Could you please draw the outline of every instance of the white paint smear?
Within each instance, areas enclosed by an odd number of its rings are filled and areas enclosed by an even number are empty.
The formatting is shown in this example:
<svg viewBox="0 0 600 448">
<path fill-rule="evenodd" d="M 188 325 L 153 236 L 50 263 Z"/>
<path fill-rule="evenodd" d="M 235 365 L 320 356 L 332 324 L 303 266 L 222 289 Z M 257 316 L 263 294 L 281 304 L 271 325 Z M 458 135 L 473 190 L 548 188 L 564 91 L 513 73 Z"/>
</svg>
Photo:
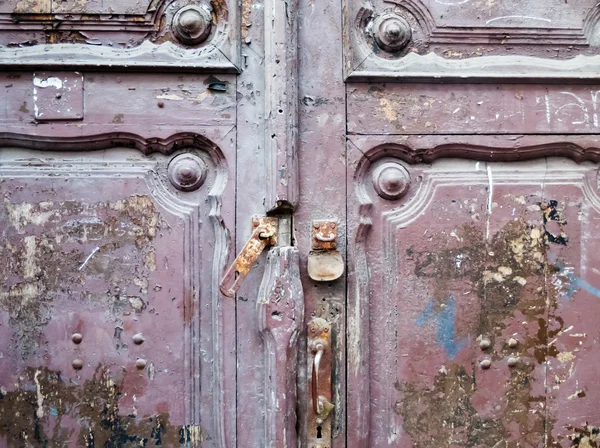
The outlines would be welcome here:
<svg viewBox="0 0 600 448">
<path fill-rule="evenodd" d="M 42 79 L 43 78 L 34 77 L 33 81 L 35 86 L 42 88 L 50 87 L 54 87 L 58 89 L 60 89 L 63 87 L 63 83 L 61 79 L 57 77 L 50 77 Z"/>
</svg>

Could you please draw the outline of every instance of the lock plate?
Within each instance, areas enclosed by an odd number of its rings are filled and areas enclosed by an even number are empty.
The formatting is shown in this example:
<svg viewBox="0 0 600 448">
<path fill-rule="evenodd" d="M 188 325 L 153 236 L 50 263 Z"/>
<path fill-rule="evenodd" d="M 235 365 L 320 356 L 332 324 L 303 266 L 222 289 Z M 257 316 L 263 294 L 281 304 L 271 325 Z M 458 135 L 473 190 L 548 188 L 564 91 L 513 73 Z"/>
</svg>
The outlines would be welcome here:
<svg viewBox="0 0 600 448">
<path fill-rule="evenodd" d="M 341 277 L 344 271 L 344 261 L 341 254 L 337 249 L 338 225 L 336 221 L 326 220 L 313 221 L 312 230 L 312 249 L 308 257 L 308 272 L 310 277 L 316 281 L 332 281 Z"/>
<path fill-rule="evenodd" d="M 308 394 L 310 403 L 307 407 L 309 411 L 308 420 L 308 428 L 309 442 L 308 446 L 312 448 L 330 446 L 331 434 L 331 415 L 334 409 L 331 387 L 333 362 L 333 354 L 331 340 L 332 325 L 323 318 L 315 317 L 308 324 L 308 354 L 310 377 L 309 385 L 310 389 Z"/>
</svg>

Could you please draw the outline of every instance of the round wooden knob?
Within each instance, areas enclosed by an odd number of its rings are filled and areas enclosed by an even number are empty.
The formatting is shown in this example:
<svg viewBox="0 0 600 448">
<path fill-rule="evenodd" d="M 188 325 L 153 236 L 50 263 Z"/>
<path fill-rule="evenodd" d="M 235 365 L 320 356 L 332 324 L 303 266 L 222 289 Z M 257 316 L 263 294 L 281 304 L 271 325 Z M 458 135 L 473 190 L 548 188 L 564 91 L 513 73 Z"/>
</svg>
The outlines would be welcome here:
<svg viewBox="0 0 600 448">
<path fill-rule="evenodd" d="M 373 34 L 376 42 L 379 47 L 387 52 L 394 53 L 399 51 L 405 48 L 409 42 L 412 36 L 412 31 L 409 23 L 404 18 L 397 14 L 393 13 L 385 13 L 375 18 L 373 25 Z"/>
<path fill-rule="evenodd" d="M 205 162 L 200 158 L 191 154 L 182 154 L 172 159 L 168 167 L 168 177 L 173 186 L 178 189 L 184 191 L 191 191 L 196 190 L 202 186 L 207 176 L 208 168 Z"/>
<path fill-rule="evenodd" d="M 194 6 L 187 6 L 180 9 L 175 15 L 172 22 L 172 27 L 175 37 L 181 42 L 187 45 L 196 45 L 205 41 L 210 33 L 212 20 L 210 12 L 205 8 Z"/>
<path fill-rule="evenodd" d="M 377 167 L 373 173 L 373 181 L 374 187 L 378 195 L 384 199 L 393 200 L 401 198 L 408 192 L 410 183 L 410 176 L 407 170 L 400 164 L 392 162 L 388 162 Z"/>
</svg>

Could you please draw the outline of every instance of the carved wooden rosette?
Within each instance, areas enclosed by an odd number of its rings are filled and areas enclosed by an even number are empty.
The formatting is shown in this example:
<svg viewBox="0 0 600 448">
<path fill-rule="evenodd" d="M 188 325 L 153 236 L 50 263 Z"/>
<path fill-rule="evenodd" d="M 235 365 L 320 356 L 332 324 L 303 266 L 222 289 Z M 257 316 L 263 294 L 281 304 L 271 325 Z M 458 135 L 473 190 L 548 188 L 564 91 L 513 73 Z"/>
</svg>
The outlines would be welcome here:
<svg viewBox="0 0 600 448">
<path fill-rule="evenodd" d="M 296 424 L 297 388 L 296 384 L 297 366 L 297 341 L 304 316 L 304 298 L 300 278 L 298 249 L 294 247 L 274 247 L 268 253 L 266 266 L 257 301 L 258 326 L 264 341 L 265 367 L 265 379 L 264 406 L 266 441 L 266 447 L 295 447 L 297 443 Z"/>
</svg>

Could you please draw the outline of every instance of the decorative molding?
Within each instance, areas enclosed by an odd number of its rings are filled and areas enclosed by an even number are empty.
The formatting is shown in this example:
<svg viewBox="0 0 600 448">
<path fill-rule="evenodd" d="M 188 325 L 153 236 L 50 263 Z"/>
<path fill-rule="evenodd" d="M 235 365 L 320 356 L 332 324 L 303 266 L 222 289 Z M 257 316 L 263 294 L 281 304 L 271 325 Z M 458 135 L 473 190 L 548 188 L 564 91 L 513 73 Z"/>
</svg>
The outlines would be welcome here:
<svg viewBox="0 0 600 448">
<path fill-rule="evenodd" d="M 148 3 L 146 10 L 141 10 L 139 3 L 124 2 L 117 11 L 98 9 L 88 6 L 89 10 L 81 11 L 71 4 L 63 6 L 54 12 L 50 9 L 39 12 L 14 12 L 6 6 L 0 7 L 0 67 L 21 68 L 73 68 L 100 67 L 129 69 L 164 68 L 181 71 L 202 70 L 206 72 L 239 73 L 239 38 L 238 5 L 223 1 L 193 0 L 155 0 Z M 206 43 L 198 39 L 181 43 L 177 29 L 172 30 L 174 18 L 179 10 L 190 5 L 197 5 L 199 10 L 212 12 L 212 22 L 205 30 Z"/>
<path fill-rule="evenodd" d="M 264 276 L 258 293 L 257 304 L 258 326 L 264 342 L 265 354 L 265 390 L 264 394 L 265 446 L 270 448 L 283 447 L 295 447 L 297 443 L 296 423 L 297 389 L 297 343 L 304 316 L 304 298 L 300 276 L 298 248 L 290 246 L 272 248 L 268 253 Z"/>
<path fill-rule="evenodd" d="M 444 80 L 461 82 L 474 81 L 482 82 L 507 81 L 538 82 L 543 78 L 545 82 L 558 81 L 591 81 L 600 79 L 600 56 L 579 56 L 566 60 L 554 60 L 523 56 L 491 56 L 463 59 L 447 59 L 432 53 L 425 55 L 420 55 L 412 53 L 399 60 L 385 60 L 377 57 L 371 53 L 347 75 L 347 81 L 375 81 Z"/>
<path fill-rule="evenodd" d="M 598 79 L 600 71 L 600 59 L 595 48 L 599 43 L 596 37 L 600 10 L 595 1 L 587 0 L 585 5 L 576 7 L 582 12 L 581 24 L 568 14 L 541 18 L 525 15 L 508 15 L 491 18 L 479 24 L 452 26 L 453 23 L 462 23 L 461 17 L 479 17 L 490 12 L 480 5 L 455 5 L 443 2 L 431 3 L 428 9 L 421 0 L 393 1 L 394 7 L 390 9 L 389 2 L 374 0 L 358 4 L 347 0 L 345 22 L 345 76 L 348 81 L 400 81 L 423 80 L 479 81 L 510 80 L 589 80 Z M 412 29 L 412 38 L 408 45 L 395 52 L 385 51 L 378 46 L 374 21 L 383 14 L 392 13 L 405 19 Z M 553 55 L 548 53 L 549 45 L 555 48 Z M 456 16 L 453 22 L 448 18 L 452 13 Z"/>
<path fill-rule="evenodd" d="M 442 144 L 427 148 L 412 148 L 405 145 L 394 143 L 382 143 L 367 151 L 364 155 L 371 163 L 382 157 L 387 156 L 395 157 L 410 164 L 429 163 L 442 158 L 457 158 L 481 161 L 496 162 L 511 162 L 532 160 L 545 157 L 566 157 L 578 163 L 586 161 L 600 162 L 600 145 L 582 146 L 576 143 L 561 141 L 528 146 L 496 147 L 471 144 L 456 143 Z"/>
<path fill-rule="evenodd" d="M 349 172 L 348 178 L 352 179 L 347 191 L 354 191 L 359 207 L 348 207 L 348 233 L 350 242 L 348 256 L 348 275 L 347 346 L 347 396 L 352 405 L 347 407 L 348 421 L 353 423 L 348 426 L 348 440 L 352 440 L 348 447 L 357 447 L 368 446 L 371 413 L 370 394 L 370 349 L 369 345 L 370 315 L 369 303 L 370 299 L 370 282 L 371 276 L 367 258 L 367 240 L 372 229 L 373 205 L 366 184 L 362 181 L 370 166 L 370 162 L 361 152 L 355 151 L 362 156 L 356 161 L 357 167 L 354 173 Z M 349 170 L 353 163 L 348 163 Z"/>
<path fill-rule="evenodd" d="M 167 155 L 184 148 L 192 147 L 210 153 L 213 158 L 221 164 L 225 164 L 225 159 L 218 146 L 202 135 L 190 132 L 174 134 L 167 138 L 145 138 L 135 134 L 119 132 L 77 137 L 50 137 L 12 133 L 8 132 L 0 132 L 0 147 L 12 147 L 50 151 L 79 151 L 98 150 L 114 148 L 132 148 L 138 150 L 146 155 L 157 152 Z"/>
<path fill-rule="evenodd" d="M 540 169 L 532 173 L 525 167 L 517 174 L 509 164 L 500 171 L 494 169 L 494 182 L 512 184 L 524 176 L 540 185 L 563 184 L 579 184 L 586 199 L 596 210 L 600 212 L 600 199 L 596 177 L 594 166 L 574 164 L 587 161 L 600 162 L 600 144 L 596 145 L 594 139 L 577 139 L 560 141 L 554 136 L 546 137 L 556 141 L 521 146 L 513 140 L 513 146 L 492 146 L 493 137 L 482 136 L 491 144 L 425 144 L 428 148 L 380 141 L 394 137 L 386 136 L 366 136 L 357 139 L 358 143 L 348 140 L 348 191 L 354 193 L 349 197 L 348 210 L 349 236 L 354 243 L 349 245 L 348 264 L 348 400 L 354 404 L 348 410 L 348 421 L 353 423 L 348 429 L 351 448 L 373 444 L 369 438 L 373 417 L 380 421 L 395 421 L 393 393 L 379 404 L 377 416 L 370 414 L 372 365 L 382 368 L 388 363 L 380 358 L 371 365 L 370 348 L 373 343 L 370 339 L 371 301 L 375 299 L 373 282 L 378 281 L 382 296 L 392 297 L 390 266 L 400 262 L 395 254 L 397 229 L 406 227 L 421 216 L 432 200 L 433 192 L 439 187 L 469 185 L 488 185 L 489 178 L 485 168 L 473 172 L 474 162 L 463 170 L 454 169 L 447 173 L 441 168 L 427 164 L 444 159 L 463 159 L 496 163 L 539 160 L 549 157 L 563 157 L 574 161 L 568 166 L 557 162 L 550 168 Z M 412 177 L 423 175 L 418 184 L 412 186 L 407 195 L 393 201 L 380 198 L 372 181 L 373 170 L 390 162 L 407 165 Z M 381 276 L 387 280 L 374 280 L 374 276 Z M 413 165 L 419 169 L 418 174 L 413 174 Z M 441 136 L 440 140 L 447 140 L 447 136 Z M 379 143 L 372 147 L 374 141 Z"/>
<path fill-rule="evenodd" d="M 221 212 L 228 175 L 225 157 L 219 148 L 204 137 L 194 134 L 178 134 L 166 139 L 145 139 L 133 134 L 110 134 L 77 138 L 61 138 L 30 136 L 18 134 L 0 133 L 0 154 L 13 148 L 44 151 L 48 159 L 38 156 L 33 158 L 31 152 L 21 159 L 15 151 L 0 163 L 0 178 L 46 178 L 56 179 L 62 175 L 81 179 L 100 178 L 112 179 L 143 178 L 148 186 L 147 194 L 173 216 L 183 220 L 185 231 L 180 240 L 185 266 L 181 280 L 185 283 L 184 315 L 182 324 L 184 328 L 184 355 L 185 395 L 190 399 L 185 401 L 185 419 L 190 428 L 202 428 L 202 434 L 191 435 L 190 446 L 200 446 L 203 437 L 209 435 L 217 446 L 227 446 L 228 437 L 225 431 L 225 413 L 226 409 L 224 379 L 223 312 L 218 285 L 221 273 L 229 257 L 230 234 L 224 223 Z M 124 148 L 135 149 L 146 155 L 157 152 L 168 155 L 181 150 L 186 154 L 193 152 L 206 154 L 203 160 L 209 164 L 210 189 L 178 195 L 168 180 L 167 172 L 168 158 L 123 158 L 107 163 L 105 159 L 79 157 L 72 159 L 63 153 L 60 159 L 54 156 L 53 151 L 76 152 Z M 206 248 L 213 253 L 202 254 L 203 241 L 211 241 Z M 207 219 L 208 225 L 200 225 L 203 219 Z M 212 407 L 205 407 L 208 399 Z M 200 374 L 205 368 L 208 373 Z"/>
</svg>

